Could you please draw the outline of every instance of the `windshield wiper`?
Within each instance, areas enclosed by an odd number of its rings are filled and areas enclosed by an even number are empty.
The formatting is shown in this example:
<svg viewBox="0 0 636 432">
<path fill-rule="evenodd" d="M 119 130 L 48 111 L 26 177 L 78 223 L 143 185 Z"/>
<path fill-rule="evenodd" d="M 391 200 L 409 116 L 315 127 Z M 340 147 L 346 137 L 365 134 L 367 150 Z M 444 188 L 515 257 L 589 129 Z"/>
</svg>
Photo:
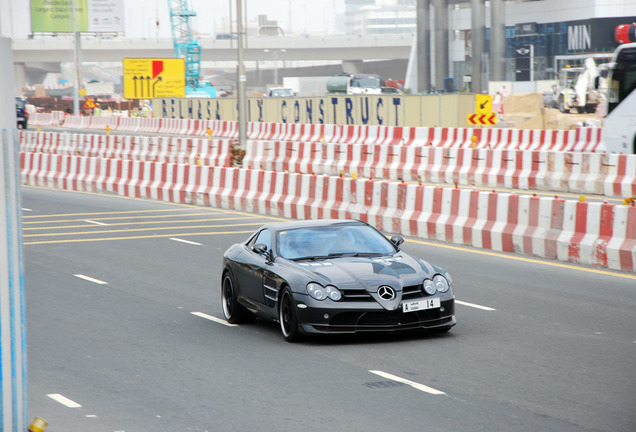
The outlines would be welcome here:
<svg viewBox="0 0 636 432">
<path fill-rule="evenodd" d="M 330 252 L 329 257 L 370 257 L 381 256 L 384 254 L 377 252 L 340 252 L 338 253 L 331 253 Z"/>
<path fill-rule="evenodd" d="M 324 260 L 332 258 L 347 257 L 371 257 L 384 256 L 385 254 L 378 252 L 339 252 L 335 253 L 329 253 L 328 255 L 316 256 L 309 256 L 293 258 L 290 260 L 295 261 L 309 261 Z"/>
<path fill-rule="evenodd" d="M 301 257 L 291 258 L 292 261 L 305 261 L 305 260 L 309 261 L 322 260 L 331 258 L 331 256 L 304 256 L 306 257 Z"/>
</svg>

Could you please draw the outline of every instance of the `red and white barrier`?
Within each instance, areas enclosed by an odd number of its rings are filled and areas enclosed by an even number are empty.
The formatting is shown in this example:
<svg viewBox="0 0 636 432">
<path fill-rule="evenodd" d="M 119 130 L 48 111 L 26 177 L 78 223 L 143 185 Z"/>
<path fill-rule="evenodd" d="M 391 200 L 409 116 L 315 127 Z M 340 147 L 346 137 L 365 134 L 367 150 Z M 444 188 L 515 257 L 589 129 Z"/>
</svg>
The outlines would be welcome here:
<svg viewBox="0 0 636 432">
<path fill-rule="evenodd" d="M 47 113 L 34 113 L 29 116 L 28 126 L 60 126 L 61 122 L 64 118 L 64 113 L 59 111 L 54 111 Z"/>
<path fill-rule="evenodd" d="M 636 155 L 613 155 L 602 153 L 592 153 L 544 151 L 497 150 L 449 147 L 451 148 L 390 145 L 346 144 L 327 144 L 310 142 L 248 141 L 243 166 L 256 169 L 335 175 L 359 176 L 371 178 L 453 184 L 577 193 L 624 197 L 636 195 Z"/>
<path fill-rule="evenodd" d="M 474 148 L 512 150 L 536 150 L 555 151 L 600 152 L 604 151 L 600 128 L 578 128 L 574 130 L 533 130 L 492 128 L 486 129 L 472 128 L 416 127 L 356 125 L 296 124 L 276 123 L 258 123 L 252 122 L 247 124 L 247 139 L 348 144 L 393 145 L 409 146 L 413 145 L 452 148 Z M 205 135 L 209 127 L 214 137 L 233 138 L 238 137 L 238 123 L 233 121 L 209 120 L 196 120 L 169 118 L 120 118 L 84 117 L 67 116 L 62 127 L 71 128 L 85 128 L 102 129 L 108 124 L 112 130 L 177 135 Z"/>
<path fill-rule="evenodd" d="M 87 127 L 88 129 L 105 130 L 118 130 L 119 120 L 120 122 L 120 117 L 108 116 L 99 116 L 95 117 L 86 117 L 91 120 Z"/>
<path fill-rule="evenodd" d="M 433 147 L 375 144 L 340 144 L 309 142 L 248 141 L 243 166 L 248 168 L 303 173 L 355 176 L 383 179 L 563 192 L 625 197 L 636 195 L 636 156 L 598 153 L 543 151 L 495 150 L 477 148 Z M 199 141 L 195 138 L 164 136 L 151 138 L 138 136 L 77 134 L 50 132 L 20 131 L 21 150 L 62 154 L 71 154 L 128 159 L 159 160 L 177 163 L 201 163 L 228 166 L 230 140 Z M 145 127 L 150 128 L 162 119 L 146 119 Z M 282 129 L 263 129 L 252 133 L 276 133 Z M 220 129 L 229 127 L 228 122 L 211 125 Z M 205 147 L 207 143 L 218 142 L 220 147 Z"/>
<path fill-rule="evenodd" d="M 367 221 L 385 231 L 467 245 L 490 250 L 509 252 L 636 272 L 636 206 L 621 206 L 604 203 L 591 203 L 456 189 L 393 182 L 198 165 L 23 152 L 20 159 L 23 184 L 56 188 L 109 193 L 183 203 L 190 203 L 293 218 L 355 218 Z"/>
<path fill-rule="evenodd" d="M 149 137 L 125 135 L 84 134 L 74 133 L 44 132 L 26 131 L 20 133 L 20 150 L 24 152 L 35 152 L 62 155 L 71 155 L 132 160 L 159 161 L 163 162 L 193 164 L 210 164 L 216 166 L 231 166 L 231 140 L 166 136 L 157 136 Z"/>
</svg>

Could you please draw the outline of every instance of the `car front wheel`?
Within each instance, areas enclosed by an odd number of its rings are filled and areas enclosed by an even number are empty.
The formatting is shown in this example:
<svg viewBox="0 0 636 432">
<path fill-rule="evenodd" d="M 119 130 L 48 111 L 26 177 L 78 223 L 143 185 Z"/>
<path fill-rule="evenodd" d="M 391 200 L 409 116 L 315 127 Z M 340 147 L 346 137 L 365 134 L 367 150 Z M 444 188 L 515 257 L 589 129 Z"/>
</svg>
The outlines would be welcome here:
<svg viewBox="0 0 636 432">
<path fill-rule="evenodd" d="M 294 303 L 289 289 L 285 288 L 280 295 L 279 306 L 279 318 L 281 333 L 287 342 L 293 342 L 298 341 L 301 337 L 299 330 L 297 317 Z"/>
<path fill-rule="evenodd" d="M 236 287 L 231 273 L 228 270 L 224 275 L 222 281 L 222 287 L 221 291 L 222 297 L 222 307 L 224 316 L 227 321 L 232 324 L 237 324 L 249 321 L 251 317 L 251 313 L 238 303 Z"/>
</svg>

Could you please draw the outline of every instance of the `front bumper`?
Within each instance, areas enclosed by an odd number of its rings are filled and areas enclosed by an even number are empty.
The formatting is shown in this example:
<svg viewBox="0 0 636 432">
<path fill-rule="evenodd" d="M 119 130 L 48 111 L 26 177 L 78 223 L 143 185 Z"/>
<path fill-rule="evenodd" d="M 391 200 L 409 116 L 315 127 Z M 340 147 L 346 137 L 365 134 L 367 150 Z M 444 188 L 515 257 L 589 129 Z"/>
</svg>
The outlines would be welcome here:
<svg viewBox="0 0 636 432">
<path fill-rule="evenodd" d="M 442 300 L 440 308 L 405 313 L 400 309 L 393 311 L 387 311 L 376 302 L 346 303 L 333 302 L 329 303 L 310 302 L 306 303 L 298 302 L 296 310 L 301 331 L 306 334 L 348 334 L 370 332 L 393 332 L 423 329 L 443 329 L 452 327 L 457 323 L 454 314 L 454 298 Z"/>
</svg>

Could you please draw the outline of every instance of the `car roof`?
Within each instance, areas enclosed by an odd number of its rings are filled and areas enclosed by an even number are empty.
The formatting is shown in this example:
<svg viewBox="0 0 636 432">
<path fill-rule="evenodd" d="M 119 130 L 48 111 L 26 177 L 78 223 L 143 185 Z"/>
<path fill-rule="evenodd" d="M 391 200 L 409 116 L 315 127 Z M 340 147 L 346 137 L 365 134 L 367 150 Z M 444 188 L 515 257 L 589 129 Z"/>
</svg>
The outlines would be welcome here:
<svg viewBox="0 0 636 432">
<path fill-rule="evenodd" d="M 320 219 L 318 220 L 304 220 L 280 222 L 264 225 L 261 229 L 266 227 L 275 231 L 282 231 L 294 229 L 320 227 L 347 223 L 345 224 L 363 225 L 367 225 L 363 222 L 358 220 L 340 219 Z"/>
</svg>

